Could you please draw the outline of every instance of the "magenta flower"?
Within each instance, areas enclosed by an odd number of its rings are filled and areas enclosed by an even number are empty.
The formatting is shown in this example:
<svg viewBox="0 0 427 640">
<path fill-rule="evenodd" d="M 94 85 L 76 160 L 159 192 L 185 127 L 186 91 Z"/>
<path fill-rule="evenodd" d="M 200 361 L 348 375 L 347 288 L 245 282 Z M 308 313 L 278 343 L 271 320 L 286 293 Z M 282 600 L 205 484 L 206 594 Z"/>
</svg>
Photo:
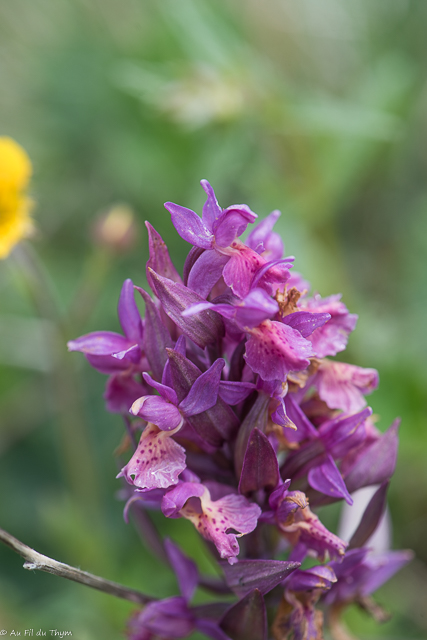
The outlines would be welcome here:
<svg viewBox="0 0 427 640">
<path fill-rule="evenodd" d="M 256 224 L 243 241 L 243 234 L 258 218 L 247 205 L 234 205 L 222 210 L 208 181 L 201 181 L 207 196 L 201 218 L 193 210 L 168 202 L 165 206 L 179 235 L 191 245 L 181 276 L 175 267 L 163 239 L 149 223 L 146 275 L 152 294 L 126 280 L 121 291 L 118 311 L 123 334 L 105 331 L 88 334 L 69 342 L 69 349 L 83 352 L 93 367 L 109 375 L 105 396 L 109 411 L 125 414 L 129 436 L 141 431 L 140 440 L 117 476 L 125 479 L 120 494 L 126 500 L 125 521 L 131 509 L 141 520 L 155 549 L 168 561 L 178 581 L 179 595 L 151 601 L 128 622 L 131 640 L 181 639 L 197 632 L 215 640 L 285 638 L 321 640 L 325 621 L 317 603 L 335 613 L 349 602 L 362 602 L 409 559 L 409 552 L 390 552 L 376 557 L 365 548 L 386 507 L 387 490 L 397 459 L 399 420 L 383 434 L 376 428 L 365 397 L 379 385 L 377 371 L 328 359 L 343 351 L 357 320 L 337 295 L 308 297 L 310 283 L 292 270 L 294 257 L 284 258 L 284 244 L 274 228 L 280 214 L 277 210 Z M 206 543 L 207 551 L 219 562 L 217 578 L 200 575 L 195 564 L 173 542 L 157 540 L 148 516 L 134 511 L 159 510 L 165 517 L 189 520 Z M 352 493 L 363 486 L 379 485 L 348 544 L 325 526 L 315 508 L 343 499 L 352 506 Z M 191 602 L 197 586 L 236 598 L 235 602 L 221 601 L 195 606 Z M 134 287 L 139 291 L 145 308 L 142 320 L 134 299 Z M 300 566 L 309 556 L 324 564 Z M 182 535 L 192 526 L 183 522 Z"/>
<path fill-rule="evenodd" d="M 239 552 L 239 547 L 236 533 L 240 536 L 249 533 L 255 529 L 262 509 L 256 504 L 250 503 L 244 496 L 231 493 L 224 495 L 216 500 L 212 500 L 210 491 L 205 485 L 195 482 L 182 482 L 165 494 L 162 504 L 162 511 L 169 518 L 183 517 L 191 521 L 202 536 L 214 543 L 221 558 L 227 559 L 230 564 L 237 562 L 236 558 Z M 226 491 L 227 487 L 215 487 L 216 493 Z"/>
</svg>

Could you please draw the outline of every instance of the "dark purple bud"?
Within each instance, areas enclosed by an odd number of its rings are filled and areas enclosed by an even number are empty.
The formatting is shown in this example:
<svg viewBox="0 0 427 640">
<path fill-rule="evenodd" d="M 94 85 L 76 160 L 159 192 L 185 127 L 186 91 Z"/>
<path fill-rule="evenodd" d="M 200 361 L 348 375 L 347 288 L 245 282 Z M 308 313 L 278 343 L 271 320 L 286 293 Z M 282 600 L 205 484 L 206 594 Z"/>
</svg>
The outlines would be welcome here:
<svg viewBox="0 0 427 640">
<path fill-rule="evenodd" d="M 167 355 L 165 349 L 172 346 L 172 342 L 168 331 L 161 319 L 160 314 L 149 295 L 141 287 L 134 287 L 138 290 L 145 302 L 145 322 L 144 347 L 146 356 L 154 376 L 157 380 L 161 380 L 164 366 L 167 361 Z"/>
<path fill-rule="evenodd" d="M 224 359 L 218 358 L 215 362 L 208 370 L 200 375 L 193 384 L 188 394 L 179 405 L 180 409 L 186 417 L 188 417 L 199 414 L 212 408 L 217 402 L 221 373 L 225 363 Z"/>
<path fill-rule="evenodd" d="M 182 317 L 183 311 L 193 304 L 204 302 L 203 298 L 180 283 L 176 283 L 169 279 L 161 277 L 156 273 L 149 269 L 156 289 L 157 294 L 165 312 L 182 331 L 187 336 L 195 342 L 199 347 L 204 348 L 209 344 L 215 343 L 224 334 L 224 328 L 222 320 L 218 314 L 211 310 L 206 310 L 189 317 Z"/>
<path fill-rule="evenodd" d="M 151 269 L 160 275 L 176 282 L 182 282 L 180 277 L 173 264 L 170 258 L 168 250 L 166 245 L 159 233 L 154 229 L 150 223 L 146 220 L 145 224 L 148 232 L 149 248 L 149 259 L 146 265 L 147 280 L 150 287 L 155 294 L 155 287 L 154 287 L 149 269 Z"/>
<path fill-rule="evenodd" d="M 393 475 L 397 459 L 398 439 L 398 431 L 400 424 L 400 419 L 396 419 L 387 431 L 356 459 L 355 463 L 345 475 L 345 483 L 350 493 L 360 488 L 381 483 Z"/>
<path fill-rule="evenodd" d="M 190 272 L 195 263 L 205 250 L 201 248 L 197 247 L 192 247 L 189 252 L 185 261 L 183 269 L 183 282 L 185 286 L 188 286 L 188 280 Z"/>
<path fill-rule="evenodd" d="M 257 589 L 264 595 L 270 591 L 294 571 L 300 567 L 300 562 L 293 562 L 273 560 L 259 560 L 261 559 L 247 560 L 244 559 L 235 564 L 231 565 L 224 563 L 220 563 L 224 571 L 227 584 L 230 588 L 238 597 L 242 597 L 250 593 L 253 589 Z"/>
<path fill-rule="evenodd" d="M 236 474 L 239 478 L 242 471 L 244 458 L 252 429 L 257 428 L 262 432 L 264 432 L 267 424 L 268 416 L 268 407 L 270 400 L 269 396 L 263 393 L 259 393 L 255 402 L 248 414 L 243 421 L 240 427 L 235 447 L 235 464 Z"/>
<path fill-rule="evenodd" d="M 274 489 L 277 485 L 280 479 L 277 458 L 275 452 L 268 439 L 262 432 L 255 428 L 252 432 L 249 439 L 243 463 L 242 473 L 240 478 L 239 487 L 239 492 L 245 494 L 265 488 Z"/>
<path fill-rule="evenodd" d="M 376 529 L 383 515 L 386 505 L 386 497 L 389 484 L 389 480 L 385 480 L 380 486 L 371 499 L 364 512 L 359 525 L 353 535 L 349 543 L 349 550 L 353 548 L 362 547 L 370 538 Z"/>
<path fill-rule="evenodd" d="M 263 597 L 259 590 L 254 589 L 241 600 L 230 608 L 223 617 L 220 624 L 221 628 L 234 640 L 267 640 L 267 622 L 266 611 Z"/>
<path fill-rule="evenodd" d="M 239 422 L 232 409 L 218 397 L 216 404 L 211 408 L 201 414 L 190 416 L 188 420 L 192 426 L 203 440 L 215 447 L 219 447 L 224 439 L 228 440 L 232 438 L 239 426 Z M 172 381 L 179 400 L 182 401 L 189 393 L 192 386 L 198 378 L 202 375 L 198 367 L 184 356 L 175 350 L 167 349 L 168 354 Z"/>
</svg>

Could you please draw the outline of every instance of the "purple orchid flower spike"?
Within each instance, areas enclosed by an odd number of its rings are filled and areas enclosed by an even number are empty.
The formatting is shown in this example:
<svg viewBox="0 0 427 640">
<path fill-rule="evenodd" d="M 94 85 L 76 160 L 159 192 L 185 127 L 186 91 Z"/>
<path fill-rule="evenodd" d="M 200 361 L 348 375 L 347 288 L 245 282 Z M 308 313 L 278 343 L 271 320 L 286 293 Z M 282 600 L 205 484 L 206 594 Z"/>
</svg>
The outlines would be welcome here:
<svg viewBox="0 0 427 640">
<path fill-rule="evenodd" d="M 199 576 L 196 564 L 171 540 L 154 539 L 149 514 L 140 513 L 143 531 L 175 572 L 179 590 L 175 596 L 160 601 L 146 597 L 147 605 L 132 617 L 129 627 L 130 640 L 160 640 L 186 638 L 197 633 L 214 640 L 323 639 L 324 613 L 333 635 L 339 636 L 340 610 L 353 601 L 371 611 L 379 607 L 369 600 L 371 593 L 410 559 L 410 552 L 390 552 L 375 555 L 367 548 L 385 509 L 387 488 L 396 463 L 399 421 L 383 434 L 377 429 L 364 397 L 378 386 L 378 372 L 330 359 L 344 350 L 357 321 L 338 296 L 307 295 L 311 284 L 293 270 L 294 257 L 284 257 L 283 242 L 274 229 L 280 214 L 277 210 L 254 226 L 244 242 L 241 236 L 257 217 L 247 205 L 234 205 L 222 210 L 208 181 L 201 181 L 207 196 L 201 217 L 191 210 L 169 202 L 165 205 L 180 236 L 191 244 L 181 278 L 159 233 L 147 222 L 149 251 L 147 279 L 153 295 L 136 286 L 145 303 L 144 320 L 140 317 L 131 280 L 124 281 L 118 308 L 123 334 L 105 331 L 88 334 L 70 342 L 68 349 L 82 351 L 92 365 L 109 376 L 105 397 L 109 411 L 132 413 L 128 431 L 142 430 L 139 443 L 118 476 L 126 479 L 120 494 L 125 501 L 124 518 L 140 509 L 158 510 L 164 517 L 187 519 L 207 542 L 206 546 L 223 569 L 225 580 Z M 353 491 L 372 484 L 372 497 L 349 543 L 325 527 L 313 508 L 343 499 L 351 505 Z M 195 607 L 191 601 L 198 587 L 223 595 L 236 594 L 238 602 L 209 602 Z M 309 556 L 324 564 L 310 567 Z"/>
<path fill-rule="evenodd" d="M 118 313 L 124 336 L 110 331 L 99 331 L 88 334 L 68 342 L 68 351 L 79 351 L 84 353 L 90 364 L 102 373 L 113 374 L 119 371 L 127 370 L 140 371 L 147 367 L 143 357 L 142 345 L 143 335 L 143 325 L 134 299 L 133 284 L 129 278 L 124 283 L 121 291 L 118 308 Z"/>
</svg>

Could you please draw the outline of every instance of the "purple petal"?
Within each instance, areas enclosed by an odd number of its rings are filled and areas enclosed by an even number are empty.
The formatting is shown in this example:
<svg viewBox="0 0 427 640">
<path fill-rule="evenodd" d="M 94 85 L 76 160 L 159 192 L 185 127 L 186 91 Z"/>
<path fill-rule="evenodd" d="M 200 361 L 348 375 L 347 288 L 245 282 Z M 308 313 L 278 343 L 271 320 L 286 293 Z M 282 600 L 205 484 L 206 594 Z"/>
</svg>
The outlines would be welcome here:
<svg viewBox="0 0 427 640">
<path fill-rule="evenodd" d="M 209 231 L 213 232 L 213 226 L 216 221 L 222 216 L 222 209 L 219 205 L 216 198 L 213 188 L 207 180 L 203 179 L 200 183 L 202 187 L 206 193 L 208 197 L 203 207 L 202 216 L 202 220 L 206 227 Z"/>
<path fill-rule="evenodd" d="M 329 454 L 326 461 L 320 465 L 310 470 L 308 474 L 308 481 L 311 487 L 322 493 L 331 497 L 344 498 L 348 504 L 352 505 L 353 501 L 348 491 L 340 473 L 335 463 Z"/>
<path fill-rule="evenodd" d="M 247 225 L 254 222 L 257 217 L 257 215 L 251 211 L 247 205 L 234 205 L 224 210 L 220 218 L 213 224 L 213 231 L 215 238 L 215 242 L 218 247 L 227 247 L 246 230 Z"/>
<path fill-rule="evenodd" d="M 119 334 L 107 331 L 99 331 L 84 335 L 74 340 L 68 342 L 67 346 L 69 351 L 79 351 L 87 354 L 99 356 L 109 356 L 126 350 L 135 345 L 126 338 Z"/>
<path fill-rule="evenodd" d="M 299 570 L 293 573 L 286 585 L 287 589 L 294 591 L 304 591 L 318 588 L 325 589 L 329 589 L 332 585 L 332 584 L 337 582 L 337 578 L 332 568 L 326 565 L 319 565 L 306 570 Z"/>
<path fill-rule="evenodd" d="M 366 437 L 365 421 L 372 415 L 372 408 L 366 407 L 365 409 L 355 414 L 348 416 L 341 415 L 334 419 L 324 422 L 319 428 L 318 433 L 326 448 L 335 459 L 341 458 L 353 448 L 361 445 L 365 441 Z"/>
<path fill-rule="evenodd" d="M 125 372 L 129 374 L 129 370 L 133 365 L 126 359 L 119 360 L 112 355 L 110 356 L 100 356 L 88 354 L 84 354 L 87 360 L 93 368 L 102 373 L 109 375 L 113 375 Z"/>
<path fill-rule="evenodd" d="M 219 386 L 221 375 L 225 362 L 222 358 L 218 358 L 215 362 L 209 369 L 198 377 L 192 386 L 186 398 L 179 404 L 179 408 L 185 416 L 191 416 L 199 414 L 211 408 L 216 404 L 218 397 Z"/>
<path fill-rule="evenodd" d="M 230 258 L 225 256 L 214 250 L 205 250 L 195 262 L 189 273 L 187 286 L 202 297 L 206 299 L 212 289 L 222 275 L 224 267 Z"/>
<path fill-rule="evenodd" d="M 183 553 L 179 547 L 168 538 L 166 538 L 164 542 L 164 547 L 170 563 L 176 575 L 181 593 L 181 594 L 187 602 L 190 602 L 198 585 L 199 577 L 197 566 L 194 561 L 189 558 Z"/>
<path fill-rule="evenodd" d="M 181 282 L 181 279 L 172 262 L 166 245 L 162 238 L 147 220 L 145 223 L 148 233 L 149 247 L 149 259 L 146 265 L 147 280 L 150 287 L 155 292 L 149 271 L 147 270 L 150 268 L 161 276 L 168 278 L 176 282 Z"/>
<path fill-rule="evenodd" d="M 284 399 L 286 414 L 296 427 L 297 430 L 286 435 L 292 441 L 300 442 L 306 439 L 317 438 L 317 431 L 295 400 L 293 394 L 289 393 Z"/>
<path fill-rule="evenodd" d="M 252 383 L 246 382 L 220 381 L 219 386 L 219 396 L 225 403 L 231 406 L 237 405 L 245 399 L 256 389 L 256 385 Z"/>
<path fill-rule="evenodd" d="M 194 629 L 194 620 L 192 615 L 184 598 L 175 596 L 164 600 L 149 603 L 136 618 L 132 622 L 134 629 L 131 629 L 135 635 L 131 637 L 137 640 L 149 640 L 153 637 L 175 639 L 177 640 L 186 638 Z M 138 634 L 146 630 L 150 633 L 148 636 Z"/>
<path fill-rule="evenodd" d="M 330 313 L 331 319 L 322 327 L 315 330 L 310 339 L 317 357 L 322 358 L 326 356 L 333 356 L 346 348 L 349 334 L 354 330 L 357 322 L 357 315 L 349 313 L 345 305 L 340 301 L 341 295 L 339 294 L 323 299 L 317 295 L 310 299 L 304 300 L 303 308 L 312 311 L 323 313 Z"/>
<path fill-rule="evenodd" d="M 279 210 L 275 210 L 256 225 L 247 238 L 246 241 L 247 246 L 260 253 L 267 252 L 270 260 L 280 259 L 282 257 L 284 249 L 282 240 L 279 234 L 272 231 L 275 224 L 281 214 Z"/>
<path fill-rule="evenodd" d="M 239 426 L 239 422 L 232 409 L 218 397 L 217 403 L 211 408 L 201 414 L 190 416 L 188 420 L 201 438 L 216 448 L 221 445 L 224 439 L 229 440 L 234 436 Z M 183 400 L 190 391 L 191 387 L 200 376 L 201 372 L 192 362 L 174 350 L 168 350 L 169 360 L 173 385 L 179 400 Z"/>
<path fill-rule="evenodd" d="M 231 638 L 219 627 L 217 622 L 209 619 L 199 619 L 201 620 L 196 620 L 195 625 L 196 629 L 203 633 L 206 636 L 214 640 L 231 640 Z"/>
<path fill-rule="evenodd" d="M 381 483 L 393 475 L 397 459 L 398 439 L 398 430 L 400 423 L 400 419 L 396 419 L 385 434 L 383 434 L 367 449 L 358 457 L 353 465 L 345 475 L 345 481 L 350 493 L 360 488 Z"/>
<path fill-rule="evenodd" d="M 265 264 L 265 260 L 261 256 L 238 240 L 232 243 L 231 248 L 227 250 L 227 255 L 230 255 L 230 259 L 225 266 L 223 272 L 223 277 L 225 282 L 232 290 L 234 294 L 243 299 L 249 293 L 254 276 L 259 269 Z"/>
<path fill-rule="evenodd" d="M 244 559 L 233 565 L 222 563 L 221 565 L 224 572 L 227 584 L 239 598 L 243 597 L 249 593 L 255 588 L 259 590 L 263 595 L 267 593 L 280 583 L 293 572 L 300 567 L 300 563 L 274 560 L 251 559 Z"/>
<path fill-rule="evenodd" d="M 182 331 L 186 335 L 195 342 L 197 346 L 204 348 L 209 344 L 216 342 L 223 333 L 223 323 L 219 315 L 210 310 L 203 311 L 193 316 L 187 318 L 182 316 L 183 311 L 193 304 L 205 302 L 200 296 L 183 285 L 162 277 L 151 270 L 151 275 L 155 284 L 156 290 L 165 312 Z"/>
<path fill-rule="evenodd" d="M 196 482 L 180 482 L 179 484 L 166 493 L 163 499 L 161 508 L 164 515 L 169 518 L 175 518 L 180 517 L 180 512 L 190 498 L 200 498 L 205 491 L 205 487 L 201 484 Z"/>
<path fill-rule="evenodd" d="M 389 484 L 389 480 L 385 480 L 380 486 L 371 499 L 363 514 L 360 522 L 349 543 L 349 549 L 357 547 L 362 547 L 369 539 L 375 531 L 384 513 L 386 506 L 386 497 Z"/>
<path fill-rule="evenodd" d="M 142 323 L 139 311 L 134 298 L 134 287 L 131 279 L 126 279 L 122 287 L 118 305 L 118 312 L 119 320 L 125 335 L 132 343 L 141 343 L 143 335 Z"/>
<path fill-rule="evenodd" d="M 268 439 L 262 432 L 255 428 L 252 432 L 249 439 L 244 459 L 242 471 L 239 484 L 239 493 L 248 494 L 266 488 L 274 489 L 277 485 L 279 481 L 279 471 L 277 459 L 275 452 Z"/>
<path fill-rule="evenodd" d="M 290 314 L 283 318 L 282 322 L 299 331 L 302 336 L 306 338 L 312 334 L 315 329 L 324 325 L 332 317 L 327 313 L 314 313 L 299 311 Z"/>
<path fill-rule="evenodd" d="M 242 495 L 230 494 L 218 500 L 212 501 L 209 490 L 202 485 L 196 485 L 199 489 L 197 494 L 195 488 L 191 487 L 182 488 L 186 485 L 195 483 L 182 483 L 165 495 L 162 505 L 163 513 L 169 517 L 174 517 L 177 513 L 193 522 L 198 532 L 208 540 L 212 541 L 216 546 L 221 558 L 226 559 L 231 563 L 235 562 L 239 551 L 236 535 L 230 531 L 234 531 L 241 535 L 249 533 L 255 529 L 261 510 L 258 505 L 250 503 Z M 191 495 L 200 497 L 200 507 L 194 501 L 186 502 Z"/>
<path fill-rule="evenodd" d="M 330 361 L 324 360 L 318 370 L 314 382 L 320 397 L 332 409 L 340 409 L 347 413 L 352 413 L 360 410 L 367 404 L 363 394 L 371 393 L 378 385 L 378 372 L 374 369 L 366 369 L 353 365 L 336 361 Z"/>
<path fill-rule="evenodd" d="M 137 449 L 128 463 L 116 477 L 125 477 L 128 483 L 140 489 L 166 488 L 177 483 L 179 475 L 185 468 L 185 450 L 169 436 L 168 432 L 160 430 L 157 426 L 149 424 L 142 433 Z"/>
<path fill-rule="evenodd" d="M 177 405 L 178 401 L 176 393 L 170 386 L 160 383 L 152 379 L 148 373 L 144 372 L 143 377 L 147 384 L 159 392 L 160 396 L 173 405 Z"/>
<path fill-rule="evenodd" d="M 180 427 L 183 422 L 183 418 L 177 407 L 166 401 L 163 397 L 155 396 L 143 396 L 134 402 L 130 410 L 130 414 L 140 416 L 145 420 L 154 424 L 159 427 L 162 431 L 171 431 Z"/>
<path fill-rule="evenodd" d="M 310 364 L 308 359 L 312 354 L 312 348 L 311 343 L 301 336 L 299 332 L 285 324 L 269 320 L 265 320 L 262 324 L 250 331 L 250 336 L 246 345 L 245 359 L 250 368 L 265 380 L 276 380 L 285 381 L 289 371 L 305 369 Z"/>
<path fill-rule="evenodd" d="M 161 380 L 164 367 L 167 361 L 167 357 L 165 349 L 172 346 L 172 342 L 169 332 L 162 322 L 159 311 L 148 294 L 144 290 L 139 287 L 134 287 L 138 290 L 145 302 L 145 319 L 144 348 L 146 356 L 154 376 L 157 380 Z"/>
<path fill-rule="evenodd" d="M 267 640 L 267 621 L 266 610 L 263 597 L 258 589 L 249 592 L 245 597 L 235 604 L 226 612 L 221 621 L 221 628 L 234 640 Z"/>
<path fill-rule="evenodd" d="M 293 267 L 293 257 L 289 257 L 284 259 L 279 259 L 265 263 L 256 273 L 252 281 L 251 288 L 258 286 L 267 290 L 271 294 L 275 292 L 272 289 L 272 285 L 283 285 L 290 277 L 289 269 Z"/>
<path fill-rule="evenodd" d="M 120 360 L 124 360 L 131 363 L 136 364 L 140 361 L 141 355 L 141 348 L 136 344 L 132 344 L 127 348 L 119 352 L 112 354 L 112 357 Z"/>
<path fill-rule="evenodd" d="M 375 591 L 405 565 L 413 559 L 414 555 L 412 551 L 391 551 L 370 556 L 364 561 L 368 568 L 368 574 L 364 584 L 361 590 L 361 595 L 369 595 Z"/>
<path fill-rule="evenodd" d="M 241 328 L 253 328 L 257 326 L 265 320 L 272 317 L 278 312 L 279 308 L 277 302 L 270 297 L 264 290 L 259 288 L 251 290 L 241 303 L 235 305 L 235 320 Z"/>
<path fill-rule="evenodd" d="M 213 235 L 194 211 L 167 201 L 164 206 L 171 214 L 172 223 L 180 236 L 189 243 L 195 246 L 206 249 L 212 248 L 213 239 Z"/>
</svg>

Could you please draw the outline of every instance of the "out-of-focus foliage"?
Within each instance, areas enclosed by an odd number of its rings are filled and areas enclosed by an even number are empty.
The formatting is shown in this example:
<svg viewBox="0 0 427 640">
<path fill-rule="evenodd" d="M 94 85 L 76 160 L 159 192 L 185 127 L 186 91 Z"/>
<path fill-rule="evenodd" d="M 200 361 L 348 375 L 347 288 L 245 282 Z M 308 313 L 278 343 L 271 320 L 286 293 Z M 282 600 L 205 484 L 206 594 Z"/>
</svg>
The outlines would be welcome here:
<svg viewBox="0 0 427 640">
<path fill-rule="evenodd" d="M 43 552 L 109 578 L 161 596 L 173 591 L 173 577 L 141 544 L 135 531 L 122 523 L 114 451 L 124 433 L 119 418 L 105 414 L 102 399 L 103 379 L 77 356 L 65 352 L 65 340 L 97 328 L 116 330 L 115 306 L 125 276 L 144 286 L 147 253 L 144 220 L 148 218 L 168 243 L 173 228 L 162 204 L 166 199 L 200 210 L 204 197 L 197 180 L 208 178 L 222 203 L 245 202 L 262 217 L 277 207 L 284 213 L 279 223 L 288 254 L 297 255 L 297 267 L 322 295 L 342 291 L 349 310 L 360 314 L 359 326 L 349 342 L 353 362 L 380 370 L 381 386 L 371 399 L 384 430 L 396 415 L 402 415 L 400 460 L 390 490 L 394 545 L 415 550 L 418 558 L 379 593 L 379 598 L 394 614 L 393 620 L 380 628 L 356 610 L 350 611 L 351 625 L 358 637 L 419 638 L 426 637 L 427 559 L 426 383 L 425 350 L 427 263 L 426 103 L 427 5 L 423 0 L 357 0 L 348 4 L 334 0 L 231 0 L 165 0 L 158 2 L 135 0 L 0 0 L 0 134 L 11 136 L 27 149 L 35 169 L 32 187 L 38 231 L 32 243 L 45 266 L 41 267 L 32 251 L 19 248 L 0 268 L 0 517 L 2 526 Z M 8 550 L 0 548 L 0 627 L 70 629 L 78 639 L 118 638 L 131 606 L 47 575 L 28 575 Z M 141 232 L 126 251 L 99 243 L 99 216 L 122 202 L 133 210 Z M 171 532 L 193 556 L 205 553 L 184 522 L 173 522 Z M 181 267 L 187 247 L 184 242 L 169 247 L 175 262 Z"/>
</svg>

